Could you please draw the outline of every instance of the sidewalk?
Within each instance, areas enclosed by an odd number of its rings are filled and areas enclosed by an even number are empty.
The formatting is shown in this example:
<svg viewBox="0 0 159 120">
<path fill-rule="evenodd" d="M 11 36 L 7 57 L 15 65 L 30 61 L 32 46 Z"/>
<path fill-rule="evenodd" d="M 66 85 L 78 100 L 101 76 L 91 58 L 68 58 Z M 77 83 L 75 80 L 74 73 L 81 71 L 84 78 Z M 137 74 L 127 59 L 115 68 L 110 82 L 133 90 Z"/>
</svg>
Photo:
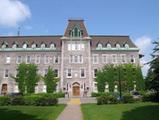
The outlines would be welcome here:
<svg viewBox="0 0 159 120">
<path fill-rule="evenodd" d="M 83 120 L 83 118 L 80 106 L 81 103 L 79 98 L 71 98 L 71 99 L 68 103 L 66 107 L 62 113 L 60 114 L 56 120 Z"/>
</svg>

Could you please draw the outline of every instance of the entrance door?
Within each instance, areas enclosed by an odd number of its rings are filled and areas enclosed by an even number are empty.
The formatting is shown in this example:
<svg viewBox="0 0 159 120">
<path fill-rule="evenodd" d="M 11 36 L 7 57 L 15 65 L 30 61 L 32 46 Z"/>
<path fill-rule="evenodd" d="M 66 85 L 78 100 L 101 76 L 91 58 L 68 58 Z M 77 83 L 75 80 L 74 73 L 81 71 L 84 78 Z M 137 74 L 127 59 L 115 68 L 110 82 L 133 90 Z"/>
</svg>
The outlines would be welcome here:
<svg viewBox="0 0 159 120">
<path fill-rule="evenodd" d="M 2 84 L 2 88 L 1 93 L 4 95 L 8 94 L 7 93 L 7 84 Z"/>
<path fill-rule="evenodd" d="M 80 94 L 80 87 L 78 86 L 73 86 L 73 96 L 79 96 Z"/>
</svg>

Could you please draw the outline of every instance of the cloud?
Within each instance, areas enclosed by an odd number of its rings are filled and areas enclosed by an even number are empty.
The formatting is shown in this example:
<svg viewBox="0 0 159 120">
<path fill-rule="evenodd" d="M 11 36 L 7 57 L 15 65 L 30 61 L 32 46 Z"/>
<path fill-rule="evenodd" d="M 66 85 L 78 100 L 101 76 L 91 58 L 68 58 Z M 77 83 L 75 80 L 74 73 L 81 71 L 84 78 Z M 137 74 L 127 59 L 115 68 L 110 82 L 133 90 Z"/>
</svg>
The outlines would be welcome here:
<svg viewBox="0 0 159 120">
<path fill-rule="evenodd" d="M 139 47 L 142 52 L 144 52 L 144 50 L 145 50 L 151 46 L 152 40 L 151 38 L 146 36 L 141 36 L 143 37 L 138 38 L 135 40 L 135 44 Z"/>
<path fill-rule="evenodd" d="M 16 27 L 19 23 L 24 21 L 31 16 L 31 13 L 29 7 L 20 1 L 18 0 L 0 0 L 0 26 L 11 27 Z"/>
<path fill-rule="evenodd" d="M 23 27 L 27 30 L 29 30 L 33 29 L 33 27 L 28 25 L 27 25 Z"/>
</svg>

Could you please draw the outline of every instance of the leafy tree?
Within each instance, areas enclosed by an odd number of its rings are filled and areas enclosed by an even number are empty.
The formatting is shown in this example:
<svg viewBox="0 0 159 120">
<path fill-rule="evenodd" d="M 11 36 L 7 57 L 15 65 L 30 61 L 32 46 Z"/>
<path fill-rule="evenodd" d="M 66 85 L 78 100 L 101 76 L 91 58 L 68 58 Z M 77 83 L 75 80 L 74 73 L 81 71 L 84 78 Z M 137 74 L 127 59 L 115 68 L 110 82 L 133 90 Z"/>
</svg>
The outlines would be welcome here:
<svg viewBox="0 0 159 120">
<path fill-rule="evenodd" d="M 47 93 L 51 93 L 55 92 L 56 88 L 56 85 L 58 84 L 56 84 L 58 80 L 55 76 L 54 70 L 49 66 L 47 74 L 44 76 L 44 81 L 47 87 Z"/>
</svg>

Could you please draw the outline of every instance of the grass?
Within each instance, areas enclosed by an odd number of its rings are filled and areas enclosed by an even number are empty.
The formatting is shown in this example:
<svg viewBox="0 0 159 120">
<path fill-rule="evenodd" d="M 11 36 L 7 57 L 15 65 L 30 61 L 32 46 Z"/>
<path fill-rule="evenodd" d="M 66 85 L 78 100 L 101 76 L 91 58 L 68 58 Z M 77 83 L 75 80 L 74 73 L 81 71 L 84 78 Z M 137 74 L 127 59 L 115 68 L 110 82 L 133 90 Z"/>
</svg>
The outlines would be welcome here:
<svg viewBox="0 0 159 120">
<path fill-rule="evenodd" d="M 58 105 L 56 106 L 49 106 L 45 107 L 35 106 L 0 106 L 0 119 L 3 120 L 56 120 L 57 116 L 60 114 L 63 109 L 64 109 L 65 105 Z"/>
<path fill-rule="evenodd" d="M 125 104 L 107 105 L 103 105 L 89 104 L 85 104 L 81 105 L 82 113 L 83 111 L 84 120 L 159 120 L 159 103 L 135 103 L 131 104 Z"/>
</svg>

